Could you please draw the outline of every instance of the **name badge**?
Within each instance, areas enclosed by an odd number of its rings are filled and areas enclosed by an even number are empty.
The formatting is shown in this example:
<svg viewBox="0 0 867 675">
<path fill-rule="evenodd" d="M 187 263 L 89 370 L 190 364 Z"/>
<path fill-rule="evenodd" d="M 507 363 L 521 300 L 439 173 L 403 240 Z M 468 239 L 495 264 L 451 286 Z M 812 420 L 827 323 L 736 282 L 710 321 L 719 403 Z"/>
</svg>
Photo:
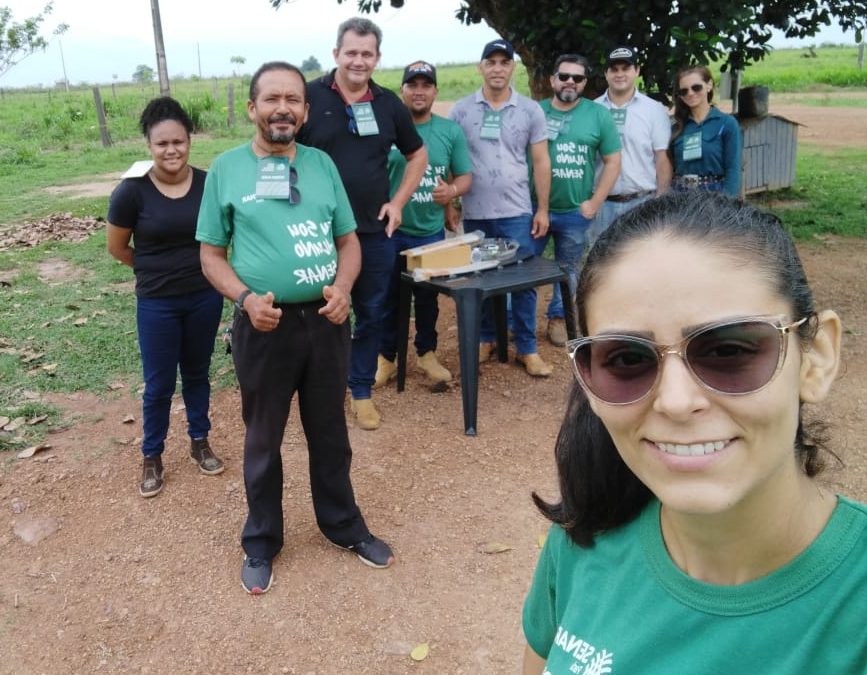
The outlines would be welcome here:
<svg viewBox="0 0 867 675">
<path fill-rule="evenodd" d="M 480 138 L 488 140 L 500 140 L 501 119 L 501 115 L 500 111 L 490 110 L 485 110 L 480 131 Z"/>
<path fill-rule="evenodd" d="M 702 135 L 700 131 L 684 136 L 682 159 L 685 161 L 701 159 L 702 155 Z"/>
<path fill-rule="evenodd" d="M 561 132 L 565 130 L 565 119 L 562 117 L 546 116 L 547 134 L 548 140 L 553 141 L 558 137 Z"/>
<path fill-rule="evenodd" d="M 257 164 L 256 195 L 257 199 L 290 199 L 291 194 L 290 165 L 288 159 L 281 157 L 274 157 L 259 158 Z"/>
<path fill-rule="evenodd" d="M 627 115 L 627 109 L 623 108 L 619 109 L 615 108 L 610 109 L 610 113 L 618 132 L 622 134 L 624 129 Z"/>
<path fill-rule="evenodd" d="M 359 136 L 366 136 L 377 135 L 379 131 L 376 119 L 370 102 L 353 103 L 351 106 L 355 119 Z"/>
</svg>

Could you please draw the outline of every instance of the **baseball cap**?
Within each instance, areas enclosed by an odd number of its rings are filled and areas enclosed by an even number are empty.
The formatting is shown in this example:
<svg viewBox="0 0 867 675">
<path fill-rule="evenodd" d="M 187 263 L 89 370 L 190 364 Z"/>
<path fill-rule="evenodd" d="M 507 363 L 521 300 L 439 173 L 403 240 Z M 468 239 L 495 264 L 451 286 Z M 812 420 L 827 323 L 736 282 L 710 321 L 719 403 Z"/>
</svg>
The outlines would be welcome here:
<svg viewBox="0 0 867 675">
<path fill-rule="evenodd" d="M 509 59 L 514 58 L 514 49 L 510 42 L 504 39 L 500 39 L 489 42 L 484 46 L 481 58 L 483 60 L 488 58 L 493 54 L 497 52 L 502 52 L 506 54 Z"/>
<path fill-rule="evenodd" d="M 408 65 L 403 72 L 402 84 L 407 83 L 417 76 L 421 76 L 426 78 L 432 82 L 435 87 L 437 85 L 436 68 L 430 63 L 423 61 L 417 61 Z"/>
<path fill-rule="evenodd" d="M 619 46 L 610 52 L 607 57 L 606 68 L 617 62 L 624 62 L 634 66 L 637 58 L 636 53 L 632 48 L 624 46 Z"/>
</svg>

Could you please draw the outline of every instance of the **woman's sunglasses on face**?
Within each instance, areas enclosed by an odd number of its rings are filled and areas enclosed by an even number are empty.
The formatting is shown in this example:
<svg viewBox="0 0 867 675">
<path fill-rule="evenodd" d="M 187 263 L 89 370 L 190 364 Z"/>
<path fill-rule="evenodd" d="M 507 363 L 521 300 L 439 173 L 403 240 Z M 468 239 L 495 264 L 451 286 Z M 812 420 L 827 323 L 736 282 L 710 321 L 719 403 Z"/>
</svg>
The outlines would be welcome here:
<svg viewBox="0 0 867 675">
<path fill-rule="evenodd" d="M 577 74 L 573 74 L 567 73 L 559 72 L 555 75 L 559 81 L 564 83 L 571 79 L 574 83 L 579 84 L 583 82 L 587 79 L 587 75 Z"/>
<path fill-rule="evenodd" d="M 677 91 L 678 96 L 682 97 L 687 95 L 691 91 L 695 93 L 698 93 L 704 89 L 705 85 L 702 83 L 697 83 L 692 85 L 688 88 L 679 88 Z"/>
<path fill-rule="evenodd" d="M 659 380 L 663 358 L 670 354 L 679 355 L 696 381 L 709 390 L 720 394 L 739 395 L 754 393 L 769 384 L 780 370 L 785 360 L 789 333 L 807 321 L 809 316 L 784 326 L 772 317 L 748 317 L 711 324 L 698 329 L 685 336 L 679 344 L 661 345 L 649 339 L 631 335 L 607 334 L 576 339 L 567 343 L 576 377 L 587 392 L 604 403 L 624 405 L 639 401 L 651 392 Z"/>
</svg>

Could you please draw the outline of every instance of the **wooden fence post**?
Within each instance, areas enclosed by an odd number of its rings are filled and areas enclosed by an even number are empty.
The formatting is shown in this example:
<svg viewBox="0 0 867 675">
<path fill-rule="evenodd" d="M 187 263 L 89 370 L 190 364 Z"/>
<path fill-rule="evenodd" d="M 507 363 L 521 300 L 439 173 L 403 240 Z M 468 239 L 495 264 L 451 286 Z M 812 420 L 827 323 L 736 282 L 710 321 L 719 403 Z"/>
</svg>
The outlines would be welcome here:
<svg viewBox="0 0 867 675">
<path fill-rule="evenodd" d="M 235 119 L 234 100 L 234 83 L 228 83 L 227 100 L 227 124 L 230 128 L 234 126 Z"/>
<path fill-rule="evenodd" d="M 99 88 L 94 85 L 93 90 L 94 101 L 98 119 L 102 145 L 105 148 L 110 147 L 112 143 L 109 134 L 106 121 L 104 109 Z"/>
</svg>

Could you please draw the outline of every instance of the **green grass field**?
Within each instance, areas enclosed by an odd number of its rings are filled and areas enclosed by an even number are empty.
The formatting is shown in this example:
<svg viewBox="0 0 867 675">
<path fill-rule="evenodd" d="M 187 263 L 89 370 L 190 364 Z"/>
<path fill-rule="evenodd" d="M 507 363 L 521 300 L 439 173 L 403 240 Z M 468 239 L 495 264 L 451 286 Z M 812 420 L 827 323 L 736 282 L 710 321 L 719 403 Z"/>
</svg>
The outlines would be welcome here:
<svg viewBox="0 0 867 675">
<path fill-rule="evenodd" d="M 0 417 L 49 415 L 46 421 L 12 434 L 0 433 L 0 452 L 36 443 L 60 417 L 53 407 L 30 400 L 27 391 L 88 391 L 115 397 L 111 384 L 121 381 L 126 396 L 136 391 L 140 382 L 130 270 L 111 259 L 105 251 L 105 232 L 99 232 L 82 243 L 48 243 L 34 248 L 0 252 L 0 273 L 14 278 L 0 287 Z M 140 109 L 158 92 L 156 85 L 141 87 L 129 84 L 101 88 L 113 146 L 102 149 L 92 91 L 4 91 L 0 97 L 0 229 L 59 212 L 103 217 L 107 209 L 107 196 L 80 198 L 68 193 L 48 192 L 46 188 L 105 180 L 105 174 L 116 174 L 148 154 L 136 125 Z M 828 234 L 867 237 L 865 210 L 867 175 L 867 148 L 829 150 L 804 144 L 799 147 L 796 186 L 754 199 L 777 213 L 796 238 Z M 803 58 L 804 50 L 781 50 L 745 72 L 744 84 L 765 84 L 777 92 L 792 91 L 798 95 L 787 99 L 811 104 L 864 106 L 863 86 L 867 85 L 867 71 L 857 71 L 855 48 L 820 48 L 815 58 Z M 187 108 L 200 130 L 192 144 L 191 163 L 205 168 L 222 151 L 251 137 L 253 131 L 244 111 L 248 79 L 173 82 L 173 93 Z M 454 100 L 473 91 L 480 84 L 475 64 L 439 66 L 440 100 Z M 87 271 L 86 276 L 74 283 L 51 284 L 38 278 L 38 264 L 51 257 Z M 230 358 L 218 347 L 212 366 L 217 386 L 232 380 Z M 397 89 L 402 71 L 385 69 L 375 76 L 382 85 Z M 231 83 L 235 91 L 235 126 L 228 127 L 227 90 Z M 528 93 L 526 75 L 516 77 L 518 90 Z"/>
</svg>

